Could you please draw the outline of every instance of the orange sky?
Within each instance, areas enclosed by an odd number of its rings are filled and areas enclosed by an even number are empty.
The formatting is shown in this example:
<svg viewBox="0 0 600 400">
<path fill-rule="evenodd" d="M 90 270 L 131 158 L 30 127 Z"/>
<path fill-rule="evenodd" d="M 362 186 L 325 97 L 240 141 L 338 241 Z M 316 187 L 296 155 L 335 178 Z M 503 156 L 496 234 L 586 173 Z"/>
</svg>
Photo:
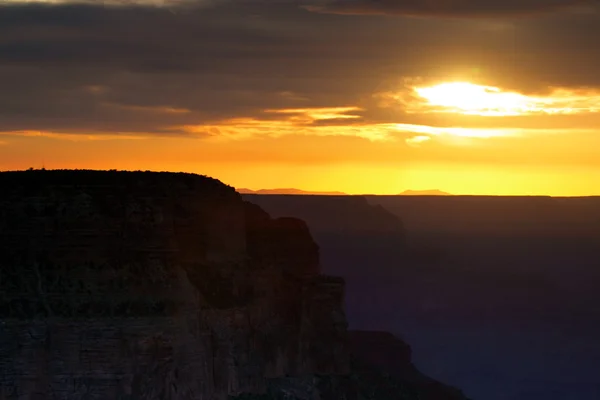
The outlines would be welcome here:
<svg viewBox="0 0 600 400">
<path fill-rule="evenodd" d="M 590 55 L 590 47 L 572 50 L 568 43 L 541 39 L 551 24 L 574 30 L 576 18 L 596 19 L 597 7 L 565 14 L 524 18 L 483 20 L 470 16 L 462 21 L 440 19 L 437 14 L 416 19 L 394 16 L 320 14 L 283 8 L 255 15 L 247 11 L 222 11 L 218 33 L 225 38 L 213 51 L 214 70 L 204 71 L 204 58 L 191 58 L 200 52 L 194 21 L 207 13 L 219 13 L 221 9 L 160 12 L 142 1 L 139 9 L 93 9 L 96 18 L 130 18 L 131 24 L 117 33 L 144 40 L 163 40 L 150 31 L 168 33 L 190 24 L 186 34 L 197 38 L 167 42 L 179 52 L 158 55 L 144 53 L 141 43 L 123 52 L 108 38 L 110 56 L 99 55 L 95 65 L 82 64 L 93 55 L 85 52 L 86 37 L 96 37 L 92 25 L 71 23 L 46 34 L 49 51 L 37 54 L 26 45 L 36 30 L 25 31 L 32 19 L 24 18 L 21 26 L 16 18 L 29 12 L 54 20 L 63 10 L 61 3 L 39 11 L 30 5 L 7 8 L 8 12 L 18 12 L 11 25 L 0 19 L 0 35 L 23 49 L 0 61 L 11 96 L 0 96 L 0 170 L 42 168 L 142 169 L 193 172 L 213 176 L 232 186 L 252 189 L 293 187 L 313 191 L 341 191 L 352 194 L 393 194 L 408 190 L 437 189 L 455 194 L 532 195 L 578 196 L 600 194 L 600 84 L 582 75 L 583 67 L 600 66 Z M 260 36 L 248 39 L 250 47 L 230 47 L 226 33 L 240 27 Z M 400 32 L 418 32 L 419 49 L 404 59 L 397 51 L 410 52 L 400 34 L 397 44 L 389 38 Z M 573 51 L 570 66 L 549 63 L 558 52 Z M 82 46 L 65 51 L 62 38 L 77 34 Z M 352 41 L 353 23 L 360 23 L 371 30 Z M 151 62 L 166 63 L 181 56 L 181 64 L 144 70 Z M 156 20 L 157 31 L 143 25 L 140 13 Z M 301 22 L 313 21 L 314 32 L 302 33 Z M 436 41 L 424 34 L 433 25 L 440 31 Z M 50 66 L 42 71 L 32 63 L 37 57 Z M 449 32 L 454 32 L 455 43 L 442 44 Z M 246 61 L 230 62 L 221 52 Z M 27 78 L 21 75 L 20 65 L 30 69 Z M 82 6 L 82 17 L 93 11 Z M 278 43 L 280 37 L 296 44 Z M 485 35 L 485 41 L 477 42 L 477 35 Z M 506 68 L 503 59 L 515 61 Z M 59 57 L 73 53 L 73 60 Z"/>
</svg>

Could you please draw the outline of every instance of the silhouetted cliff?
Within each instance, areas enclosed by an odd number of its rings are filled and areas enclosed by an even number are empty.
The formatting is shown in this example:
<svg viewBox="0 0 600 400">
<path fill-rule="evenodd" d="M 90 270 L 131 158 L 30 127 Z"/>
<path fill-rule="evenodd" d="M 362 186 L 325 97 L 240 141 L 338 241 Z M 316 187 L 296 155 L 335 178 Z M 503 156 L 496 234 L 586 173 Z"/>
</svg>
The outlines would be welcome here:
<svg viewBox="0 0 600 400">
<path fill-rule="evenodd" d="M 0 172 L 0 399 L 145 399 L 220 399 L 253 396 L 283 399 L 341 400 L 365 393 L 364 399 L 418 399 L 404 389 L 403 383 L 351 362 L 347 347 L 346 320 L 342 305 L 345 283 L 339 278 L 319 275 L 319 251 L 305 223 L 295 218 L 274 219 L 255 205 L 243 201 L 235 190 L 213 179 L 197 175 L 143 172 L 57 171 Z M 374 395 L 373 386 L 389 394 L 384 397 Z"/>
<path fill-rule="evenodd" d="M 326 232 L 334 230 L 342 230 L 355 234 L 361 234 L 365 236 L 380 233 L 392 233 L 400 236 L 403 231 L 402 222 L 381 206 L 374 206 L 368 203 L 364 196 L 327 196 L 313 195 L 309 196 L 289 195 L 266 195 L 244 194 L 243 198 L 264 208 L 276 216 L 287 216 L 294 215 L 307 221 L 312 230 Z"/>
<path fill-rule="evenodd" d="M 464 399 L 464 396 L 460 390 L 441 383 L 426 376 L 416 369 L 412 360 L 412 352 L 410 346 L 389 332 L 377 331 L 350 331 L 348 338 L 349 350 L 353 356 L 352 363 L 357 363 L 376 368 L 401 382 L 404 386 L 406 391 L 413 393 L 421 400 L 457 399 Z"/>
<path fill-rule="evenodd" d="M 405 256 L 405 236 L 402 221 L 382 207 L 369 204 L 364 196 L 336 196 L 262 195 L 250 195 L 243 195 L 243 198 L 260 206 L 272 215 L 278 217 L 296 217 L 306 222 L 320 247 L 322 265 L 326 273 L 337 275 L 343 273 L 348 280 L 354 271 L 359 275 L 366 265 L 375 264 L 384 269 L 386 264 L 393 265 L 395 269 Z"/>
<path fill-rule="evenodd" d="M 34 399 L 73 399 L 88 394 L 89 398 L 176 399 L 224 398 L 230 395 L 265 392 L 266 379 L 297 375 L 346 373 L 348 368 L 345 340 L 346 326 L 342 306 L 343 280 L 318 275 L 318 249 L 304 223 L 294 219 L 274 220 L 259 209 L 243 202 L 235 190 L 209 178 L 188 174 L 75 171 L 28 171 L 0 173 L 0 264 L 1 278 L 0 377 L 5 398 Z"/>
<path fill-rule="evenodd" d="M 343 277 L 346 283 L 346 292 L 345 305 L 350 327 L 354 329 L 363 329 L 386 326 L 386 320 L 373 324 L 373 320 L 385 315 L 387 310 L 398 307 L 391 304 L 385 289 L 389 288 L 397 294 L 399 274 L 406 270 L 407 253 L 405 231 L 401 219 L 380 206 L 370 205 L 364 196 L 306 196 L 284 195 L 243 195 L 243 198 L 258 205 L 274 216 L 299 218 L 305 221 L 319 246 L 322 269 L 325 273 Z"/>
<path fill-rule="evenodd" d="M 321 250 L 322 270 L 345 278 L 346 284 L 346 315 L 351 329 L 388 331 L 406 338 L 413 348 L 415 362 L 424 372 L 460 388 L 473 398 L 491 400 L 560 400 L 571 397 L 580 400 L 600 400 L 600 307 L 600 293 L 597 288 L 600 277 L 600 197 L 581 198 L 474 196 L 365 196 L 369 205 L 357 196 L 337 197 L 313 196 L 243 196 L 262 206 L 273 215 L 305 218 Z M 382 245 L 375 240 L 362 242 L 352 227 L 380 225 L 374 209 L 377 205 L 385 207 L 389 220 L 401 219 L 406 233 L 405 246 Z M 351 204 L 354 211 L 342 213 L 348 220 L 339 225 L 333 215 L 336 209 L 349 210 Z M 379 229 L 371 238 L 385 237 Z"/>
</svg>

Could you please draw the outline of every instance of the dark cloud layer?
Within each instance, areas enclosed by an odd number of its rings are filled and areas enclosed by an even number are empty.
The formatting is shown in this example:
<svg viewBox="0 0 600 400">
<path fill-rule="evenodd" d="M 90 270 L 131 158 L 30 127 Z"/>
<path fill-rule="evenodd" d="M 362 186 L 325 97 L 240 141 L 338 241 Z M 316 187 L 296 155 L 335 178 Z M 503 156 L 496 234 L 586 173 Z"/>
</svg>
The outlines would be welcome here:
<svg viewBox="0 0 600 400">
<path fill-rule="evenodd" d="M 364 14 L 385 15 L 426 16 L 467 17 L 494 17 L 521 16 L 556 11 L 595 4 L 596 0 L 329 0 L 324 0 L 323 4 L 305 6 L 308 10 L 325 13 L 366 15 Z"/>
<path fill-rule="evenodd" d="M 596 14 L 561 15 L 512 23 L 498 29 L 476 20 L 462 21 L 334 15 L 309 12 L 299 7 L 299 2 L 227 2 L 203 8 L 111 7 L 84 5 L 41 6 L 37 5 L 0 7 L 0 131 L 29 130 L 46 130 L 58 132 L 144 132 L 160 134 L 178 134 L 170 127 L 214 123 L 224 119 L 242 117 L 265 117 L 263 110 L 280 108 L 335 107 L 357 105 L 365 107 L 361 121 L 408 122 L 400 110 L 378 110 L 373 96 L 374 92 L 394 90 L 405 76 L 439 78 L 465 73 L 519 90 L 542 91 L 549 85 L 570 86 L 599 86 L 600 51 L 594 42 L 600 35 L 600 20 Z"/>
</svg>

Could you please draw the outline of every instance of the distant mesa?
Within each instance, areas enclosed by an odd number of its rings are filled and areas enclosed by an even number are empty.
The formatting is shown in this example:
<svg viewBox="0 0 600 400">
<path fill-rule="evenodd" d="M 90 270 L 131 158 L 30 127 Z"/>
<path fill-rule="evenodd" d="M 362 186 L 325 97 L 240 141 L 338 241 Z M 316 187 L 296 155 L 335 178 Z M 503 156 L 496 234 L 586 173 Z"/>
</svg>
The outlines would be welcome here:
<svg viewBox="0 0 600 400">
<path fill-rule="evenodd" d="M 449 193 L 436 189 L 431 189 L 433 190 L 406 190 L 398 195 L 411 196 L 448 196 L 453 194 Z"/>
<path fill-rule="evenodd" d="M 239 188 L 241 189 L 236 189 L 239 193 L 244 194 L 262 194 L 285 195 L 322 195 L 339 196 L 343 196 L 348 195 L 343 192 L 333 191 L 329 192 L 307 191 L 291 188 L 266 189 L 254 190 L 243 188 Z"/>
<path fill-rule="evenodd" d="M 308 191 L 292 188 L 285 188 L 265 189 L 253 190 L 245 188 L 238 188 L 237 191 L 241 194 L 275 195 L 309 195 L 332 196 L 347 196 L 350 194 L 338 191 Z M 398 194 L 405 196 L 448 196 L 453 194 L 435 189 L 430 190 L 407 190 Z"/>
</svg>

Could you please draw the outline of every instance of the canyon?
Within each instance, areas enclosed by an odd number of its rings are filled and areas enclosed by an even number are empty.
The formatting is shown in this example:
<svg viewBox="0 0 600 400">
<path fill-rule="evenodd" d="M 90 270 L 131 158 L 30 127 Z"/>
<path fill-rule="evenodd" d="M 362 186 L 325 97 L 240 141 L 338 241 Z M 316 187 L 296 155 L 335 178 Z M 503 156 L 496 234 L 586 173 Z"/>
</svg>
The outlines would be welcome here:
<svg viewBox="0 0 600 400">
<path fill-rule="evenodd" d="M 346 285 L 345 308 L 350 330 L 389 331 L 411 344 L 416 366 L 427 375 L 461 388 L 469 398 L 492 400 L 561 400 L 565 399 L 594 400 L 600 398 L 600 313 L 597 283 L 600 278 L 600 197 L 565 198 L 540 196 L 336 196 L 244 195 L 245 199 L 261 206 L 273 216 L 293 216 L 305 220 L 320 247 L 322 271 L 343 277 Z"/>
<path fill-rule="evenodd" d="M 288 217 L 273 218 L 258 206 L 242 199 L 235 189 L 211 178 L 195 174 L 73 170 L 0 172 L 0 399 L 38 400 L 63 399 L 288 399 L 418 399 L 424 387 L 446 387 L 429 379 L 409 380 L 366 364 L 350 350 L 344 306 L 345 284 L 342 278 L 321 274 L 319 250 L 304 220 Z M 442 389 L 428 395 L 431 400 L 465 399 L 459 390 Z"/>
</svg>

